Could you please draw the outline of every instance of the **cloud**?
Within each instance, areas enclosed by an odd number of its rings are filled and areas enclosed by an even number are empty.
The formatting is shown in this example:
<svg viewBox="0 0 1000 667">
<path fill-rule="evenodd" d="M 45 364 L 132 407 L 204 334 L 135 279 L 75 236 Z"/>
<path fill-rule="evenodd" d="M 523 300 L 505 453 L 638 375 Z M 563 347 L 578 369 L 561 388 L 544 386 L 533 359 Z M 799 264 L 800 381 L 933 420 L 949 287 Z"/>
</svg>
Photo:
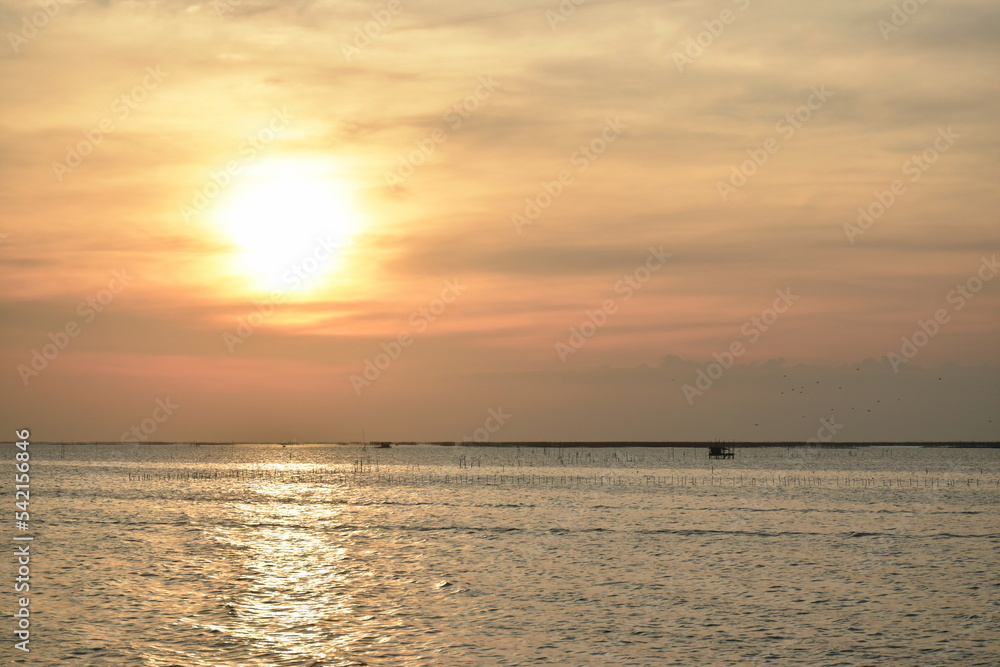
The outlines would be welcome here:
<svg viewBox="0 0 1000 667">
<path fill-rule="evenodd" d="M 431 437 L 447 437 L 449 424 L 502 398 L 520 409 L 504 431 L 514 437 L 701 437 L 742 437 L 755 413 L 768 421 L 767 437 L 807 438 L 771 394 L 777 358 L 800 379 L 842 380 L 856 359 L 882 358 L 973 274 L 982 256 L 996 253 L 996 27 L 1000 10 L 984 0 L 924 6 L 886 41 L 877 25 L 893 8 L 865 3 L 727 3 L 585 2 L 553 29 L 546 15 L 558 3 L 519 2 L 479 12 L 458 1 L 408 3 L 350 60 L 342 50 L 384 5 L 368 3 L 232 2 L 221 16 L 213 3 L 168 2 L 68 3 L 19 50 L 0 49 L 0 72 L 6 87 L 0 135 L 0 278 L 5 286 L 1 348 L 8 371 L 48 339 L 119 268 L 134 272 L 136 280 L 26 394 L 8 372 L 17 407 L 39 417 L 87 392 L 113 396 L 101 421 L 75 409 L 63 432 L 105 433 L 108 422 L 128 421 L 129 391 L 160 395 L 158 381 L 187 396 L 193 438 L 227 434 L 241 400 L 265 410 L 268 398 L 302 417 L 303 433 L 357 433 L 294 405 L 267 385 L 277 374 L 303 407 L 338 400 L 338 416 L 350 420 L 357 405 L 346 378 L 408 326 L 408 318 L 457 276 L 470 287 L 421 337 L 371 394 L 371 404 L 393 416 L 404 439 L 408 425 Z M 287 109 L 293 122 L 253 157 L 255 164 L 290 155 L 328 158 L 358 206 L 357 235 L 319 289 L 293 296 L 232 356 L 221 337 L 264 298 L 234 266 L 235 246 L 207 212 L 186 223 L 179 212 L 268 122 L 275 109 Z M 897 378 L 871 373 L 857 395 L 896 396 L 913 409 L 855 421 L 856 437 L 997 437 L 981 423 L 995 394 L 997 283 L 989 283 Z M 740 326 L 788 286 L 803 296 L 702 404 L 665 418 L 664 400 L 684 400 L 664 376 L 691 371 L 739 336 Z M 674 255 L 565 366 L 552 347 L 614 293 L 615 282 L 642 262 L 650 244 Z M 934 140 L 948 126 L 961 135 L 853 244 L 844 232 Z M 680 72 L 673 57 L 725 7 L 737 16 Z M 116 124 L 61 182 L 52 169 L 106 117 Z M 567 169 L 573 180 L 518 234 L 511 220 Z M 170 75 L 122 118 L 112 105 L 140 84 L 149 65 Z M 481 76 L 496 77 L 498 89 L 452 128 L 444 116 L 475 91 Z M 395 190 L 385 178 L 442 127 L 447 134 Z M 724 201 L 718 191 L 770 138 L 780 146 Z M 628 125 L 584 170 L 572 157 L 598 140 L 609 117 Z M 777 125 L 806 103 L 817 85 L 834 93 L 788 136 Z M 26 0 L 2 5 L 4 35 L 39 6 Z M 831 395 L 801 405 L 809 422 Z M 952 378 L 939 385 L 917 367 Z"/>
</svg>

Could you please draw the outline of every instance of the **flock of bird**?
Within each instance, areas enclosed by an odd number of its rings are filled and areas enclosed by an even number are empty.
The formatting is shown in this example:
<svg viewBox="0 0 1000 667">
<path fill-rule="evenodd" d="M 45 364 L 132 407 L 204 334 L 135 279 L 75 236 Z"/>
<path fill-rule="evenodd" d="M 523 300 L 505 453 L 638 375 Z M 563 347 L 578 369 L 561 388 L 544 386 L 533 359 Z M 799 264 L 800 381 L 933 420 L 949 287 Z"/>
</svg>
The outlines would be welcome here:
<svg viewBox="0 0 1000 667">
<path fill-rule="evenodd" d="M 797 395 L 804 396 L 810 393 L 809 385 L 805 384 L 798 385 L 788 382 L 789 374 L 783 374 L 781 379 L 786 380 L 784 388 L 778 391 L 777 396 L 792 396 Z M 873 409 L 878 410 L 884 399 L 875 399 L 873 404 L 869 401 L 866 405 L 857 405 L 834 407 L 830 407 L 831 421 L 835 421 L 833 417 L 837 410 L 858 411 L 864 411 L 865 414 L 872 413 Z M 822 382 L 816 379 L 814 390 L 822 388 Z M 816 415 L 801 414 L 799 419 L 807 419 Z M 838 384 L 836 388 L 838 392 L 844 391 L 844 384 Z M 894 401 L 898 403 L 903 401 L 902 397 L 896 396 Z M 853 369 L 858 372 L 862 371 L 861 366 Z M 754 423 L 753 427 L 760 427 L 761 423 Z M 943 381 L 943 377 L 937 377 L 937 381 Z M 987 419 L 987 423 L 992 423 L 993 419 Z M 671 378 L 676 382 L 678 378 Z M 885 398 L 887 402 L 892 399 Z"/>
</svg>

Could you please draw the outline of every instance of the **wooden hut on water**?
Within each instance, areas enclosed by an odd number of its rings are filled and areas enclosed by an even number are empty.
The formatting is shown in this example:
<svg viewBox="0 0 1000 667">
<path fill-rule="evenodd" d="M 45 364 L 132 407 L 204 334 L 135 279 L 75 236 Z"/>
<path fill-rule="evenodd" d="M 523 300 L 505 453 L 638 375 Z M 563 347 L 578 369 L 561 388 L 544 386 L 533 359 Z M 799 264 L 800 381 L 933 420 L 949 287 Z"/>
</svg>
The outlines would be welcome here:
<svg viewBox="0 0 1000 667">
<path fill-rule="evenodd" d="M 709 449 L 708 455 L 710 459 L 733 459 L 735 456 L 735 452 L 734 448 L 725 446 L 710 446 Z"/>
</svg>

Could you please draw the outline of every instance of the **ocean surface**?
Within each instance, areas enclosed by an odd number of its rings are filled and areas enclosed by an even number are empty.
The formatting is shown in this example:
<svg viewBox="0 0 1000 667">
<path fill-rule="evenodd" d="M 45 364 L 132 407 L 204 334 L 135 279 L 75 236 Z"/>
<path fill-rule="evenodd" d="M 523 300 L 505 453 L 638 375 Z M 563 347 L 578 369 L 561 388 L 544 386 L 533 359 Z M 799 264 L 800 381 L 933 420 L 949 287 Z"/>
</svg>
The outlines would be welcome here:
<svg viewBox="0 0 1000 667">
<path fill-rule="evenodd" d="M 31 653 L 14 650 L 12 614 L 4 612 L 3 664 L 158 667 L 392 665 L 949 665 L 997 667 L 1000 660 L 1000 450 L 914 447 L 737 449 L 734 460 L 710 460 L 705 448 L 510 448 L 416 445 L 387 449 L 318 445 L 31 445 L 31 547 Z M 11 515 L 0 570 L 7 583 L 16 577 Z M 13 502 L 14 447 L 2 445 L 3 488 Z M 13 610 L 17 596 L 5 582 L 4 609 Z"/>
</svg>

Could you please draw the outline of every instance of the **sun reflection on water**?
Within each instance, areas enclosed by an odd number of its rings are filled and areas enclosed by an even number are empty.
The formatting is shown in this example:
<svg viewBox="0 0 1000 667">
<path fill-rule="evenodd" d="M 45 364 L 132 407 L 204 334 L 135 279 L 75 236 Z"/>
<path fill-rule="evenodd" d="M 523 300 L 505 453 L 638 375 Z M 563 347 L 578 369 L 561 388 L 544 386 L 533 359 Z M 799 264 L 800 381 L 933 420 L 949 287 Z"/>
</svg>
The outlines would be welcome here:
<svg viewBox="0 0 1000 667">
<path fill-rule="evenodd" d="M 359 626 L 355 595 L 364 580 L 374 577 L 352 548 L 349 535 L 323 530 L 322 526 L 337 522 L 341 510 L 335 505 L 307 505 L 279 501 L 303 494 L 302 484 L 268 482 L 254 485 L 253 494 L 275 497 L 275 503 L 238 503 L 233 505 L 231 519 L 217 537 L 231 556 L 224 566 L 232 579 L 232 588 L 224 602 L 232 621 L 225 626 L 226 632 L 260 651 L 287 657 L 296 656 L 316 661 L 345 660 L 353 643 L 373 639 Z"/>
</svg>

